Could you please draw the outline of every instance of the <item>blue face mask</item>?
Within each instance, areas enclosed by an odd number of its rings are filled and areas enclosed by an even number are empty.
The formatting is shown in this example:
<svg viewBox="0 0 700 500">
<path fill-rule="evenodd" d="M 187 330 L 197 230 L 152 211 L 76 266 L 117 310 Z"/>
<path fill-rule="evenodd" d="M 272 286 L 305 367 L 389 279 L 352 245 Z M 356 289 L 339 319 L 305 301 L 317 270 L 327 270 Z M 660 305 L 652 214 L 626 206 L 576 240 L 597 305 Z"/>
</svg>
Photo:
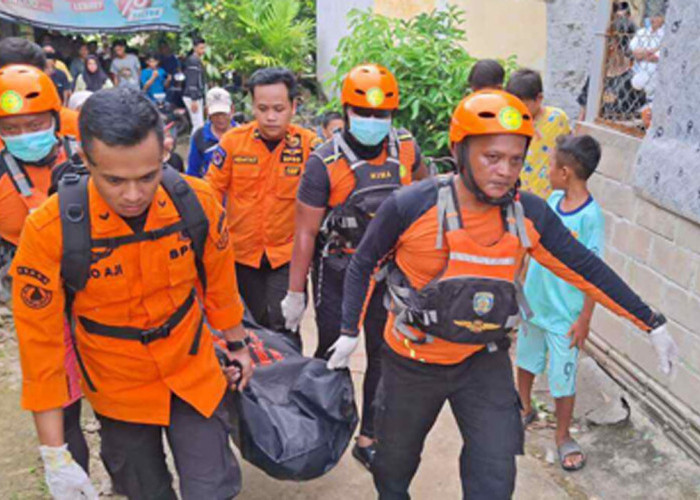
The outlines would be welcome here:
<svg viewBox="0 0 700 500">
<path fill-rule="evenodd" d="M 53 126 L 46 130 L 14 136 L 3 136 L 2 139 L 11 155 L 26 163 L 34 163 L 44 159 L 51 153 L 51 151 L 58 141 L 56 137 L 54 128 Z"/>
<path fill-rule="evenodd" d="M 362 144 L 368 146 L 374 146 L 382 142 L 389 133 L 391 126 L 391 118 L 377 118 L 369 117 L 349 116 L 349 132 Z"/>
</svg>

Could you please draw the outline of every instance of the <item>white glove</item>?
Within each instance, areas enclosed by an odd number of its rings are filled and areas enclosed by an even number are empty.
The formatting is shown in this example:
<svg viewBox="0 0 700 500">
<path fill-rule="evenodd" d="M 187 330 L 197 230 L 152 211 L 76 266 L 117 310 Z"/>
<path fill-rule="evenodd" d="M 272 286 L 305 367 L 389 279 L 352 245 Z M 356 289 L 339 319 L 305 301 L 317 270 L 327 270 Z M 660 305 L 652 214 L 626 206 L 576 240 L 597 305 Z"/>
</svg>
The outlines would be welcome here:
<svg viewBox="0 0 700 500">
<path fill-rule="evenodd" d="M 677 362 L 678 356 L 678 347 L 674 340 L 668 332 L 666 325 L 665 324 L 653 330 L 650 334 L 651 341 L 656 351 L 659 362 L 659 368 L 662 373 L 666 375 L 669 375 Z"/>
<path fill-rule="evenodd" d="M 44 464 L 46 482 L 52 497 L 56 500 L 72 500 L 77 499 L 98 500 L 98 495 L 85 471 L 75 462 L 67 448 L 67 444 L 58 447 L 40 446 L 39 450 Z"/>
<path fill-rule="evenodd" d="M 355 336 L 341 335 L 338 339 L 327 351 L 332 354 L 327 363 L 327 368 L 331 370 L 349 367 L 348 366 L 350 357 L 357 347 L 359 343 L 359 335 Z"/>
<path fill-rule="evenodd" d="M 288 291 L 281 303 L 281 307 L 282 313 L 285 319 L 285 328 L 291 331 L 297 331 L 306 307 L 306 297 L 304 292 L 300 292 Z"/>
</svg>

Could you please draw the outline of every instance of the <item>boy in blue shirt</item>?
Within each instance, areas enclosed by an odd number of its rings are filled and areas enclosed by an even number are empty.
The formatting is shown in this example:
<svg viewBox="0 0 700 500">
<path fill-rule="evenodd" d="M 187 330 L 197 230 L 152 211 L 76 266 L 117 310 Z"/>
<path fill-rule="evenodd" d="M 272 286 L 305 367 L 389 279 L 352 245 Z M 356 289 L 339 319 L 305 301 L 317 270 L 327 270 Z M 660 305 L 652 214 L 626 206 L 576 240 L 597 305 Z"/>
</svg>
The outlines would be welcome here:
<svg viewBox="0 0 700 500">
<path fill-rule="evenodd" d="M 141 73 L 141 85 L 142 89 L 152 101 L 156 102 L 159 96 L 164 101 L 166 94 L 166 88 L 170 82 L 170 77 L 164 69 L 160 68 L 158 59 L 155 54 L 149 54 L 146 61 L 147 67 Z"/>
<path fill-rule="evenodd" d="M 524 321 L 517 341 L 516 362 L 518 369 L 518 389 L 524 406 L 523 417 L 525 426 L 533 421 L 537 415 L 531 404 L 531 392 L 535 376 L 544 372 L 549 354 L 548 375 L 550 391 L 555 400 L 557 424 L 555 438 L 561 465 L 567 471 L 580 470 L 585 464 L 585 455 L 569 432 L 573 414 L 578 355 L 586 340 L 595 303 L 592 299 L 556 276 L 536 262 L 531 262 L 525 282 L 525 294 L 534 315 L 530 320 Z M 602 253 L 604 241 L 604 219 L 600 208 L 587 189 L 587 181 L 597 167 L 601 154 L 600 144 L 590 136 L 567 136 L 557 137 L 556 147 L 551 156 L 549 178 L 554 191 L 546 201 L 579 242 L 598 255 Z"/>
</svg>

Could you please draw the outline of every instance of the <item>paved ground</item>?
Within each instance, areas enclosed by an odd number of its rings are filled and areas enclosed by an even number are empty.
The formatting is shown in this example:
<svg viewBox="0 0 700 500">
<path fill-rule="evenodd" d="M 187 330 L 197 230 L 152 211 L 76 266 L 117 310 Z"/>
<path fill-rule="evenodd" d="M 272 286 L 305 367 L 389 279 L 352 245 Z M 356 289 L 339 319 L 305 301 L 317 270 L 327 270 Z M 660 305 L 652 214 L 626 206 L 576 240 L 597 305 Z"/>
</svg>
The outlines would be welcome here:
<svg viewBox="0 0 700 500">
<path fill-rule="evenodd" d="M 633 404 L 631 422 L 621 427 L 604 427 L 592 428 L 580 423 L 575 424 L 576 436 L 589 455 L 589 465 L 579 473 L 565 473 L 554 462 L 552 433 L 547 406 L 552 404 L 547 397 L 546 385 L 541 381 L 536 394 L 543 407 L 542 420 L 527 432 L 526 455 L 518 459 L 517 500 L 594 499 L 700 499 L 700 469 L 674 447 L 652 423 Z M 36 440 L 30 415 L 19 409 L 20 376 L 16 345 L 10 323 L 6 320 L 0 331 L 0 499 L 37 499 L 48 498 L 36 449 Z M 336 468 L 322 478 L 306 483 L 279 482 L 246 463 L 242 464 L 244 479 L 243 500 L 296 499 L 316 500 L 341 498 L 348 500 L 376 498 L 371 478 L 347 453 Z M 412 486 L 412 496 L 416 499 L 457 499 L 461 497 L 458 472 L 458 459 L 461 443 L 456 423 L 446 407 L 428 438 L 421 466 Z M 579 385 L 580 403 L 578 416 L 621 394 L 619 389 L 589 358 L 583 365 Z M 92 454 L 93 479 L 103 492 L 110 491 L 98 457 L 98 441 L 89 412 L 84 411 L 84 421 L 93 432 L 88 433 Z M 365 353 L 359 352 L 354 357 L 351 366 L 359 397 Z M 311 352 L 315 345 L 312 320 L 310 315 L 305 320 L 305 352 Z"/>
</svg>

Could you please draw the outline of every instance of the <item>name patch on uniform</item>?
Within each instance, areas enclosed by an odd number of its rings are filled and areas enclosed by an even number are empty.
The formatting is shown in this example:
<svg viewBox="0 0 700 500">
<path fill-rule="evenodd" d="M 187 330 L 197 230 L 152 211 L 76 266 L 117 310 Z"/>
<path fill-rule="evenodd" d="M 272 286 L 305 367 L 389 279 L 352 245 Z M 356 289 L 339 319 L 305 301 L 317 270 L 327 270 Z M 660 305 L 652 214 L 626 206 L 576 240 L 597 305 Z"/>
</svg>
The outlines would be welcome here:
<svg viewBox="0 0 700 500">
<path fill-rule="evenodd" d="M 301 166 L 289 165 L 285 167 L 285 175 L 288 176 L 293 176 L 295 177 L 300 175 L 301 171 Z"/>
<path fill-rule="evenodd" d="M 233 157 L 233 161 L 234 163 L 243 164 L 257 164 L 258 162 L 258 158 L 254 156 L 237 155 Z"/>
<path fill-rule="evenodd" d="M 216 166 L 216 167 L 220 169 L 224 163 L 226 158 L 226 152 L 219 145 L 212 155 L 212 164 Z"/>
<path fill-rule="evenodd" d="M 33 278 L 37 280 L 44 285 L 46 285 L 51 281 L 48 277 L 39 271 L 35 269 L 23 266 L 17 266 L 17 274 L 21 276 L 25 276 Z"/>
<path fill-rule="evenodd" d="M 124 274 L 121 264 L 116 264 L 112 267 L 108 266 L 103 269 L 93 268 L 90 269 L 90 277 L 94 279 L 109 278 L 120 276 Z"/>
<path fill-rule="evenodd" d="M 49 305 L 52 299 L 52 292 L 43 288 L 33 285 L 25 285 L 21 291 L 21 297 L 24 304 L 28 307 L 34 309 L 41 309 Z"/>
<path fill-rule="evenodd" d="M 382 171 L 372 172 L 370 174 L 370 179 L 374 180 L 387 179 L 391 178 L 391 172 L 387 170 Z"/>
<path fill-rule="evenodd" d="M 284 163 L 303 163 L 303 151 L 301 147 L 286 147 L 281 154 L 281 161 Z"/>
</svg>

